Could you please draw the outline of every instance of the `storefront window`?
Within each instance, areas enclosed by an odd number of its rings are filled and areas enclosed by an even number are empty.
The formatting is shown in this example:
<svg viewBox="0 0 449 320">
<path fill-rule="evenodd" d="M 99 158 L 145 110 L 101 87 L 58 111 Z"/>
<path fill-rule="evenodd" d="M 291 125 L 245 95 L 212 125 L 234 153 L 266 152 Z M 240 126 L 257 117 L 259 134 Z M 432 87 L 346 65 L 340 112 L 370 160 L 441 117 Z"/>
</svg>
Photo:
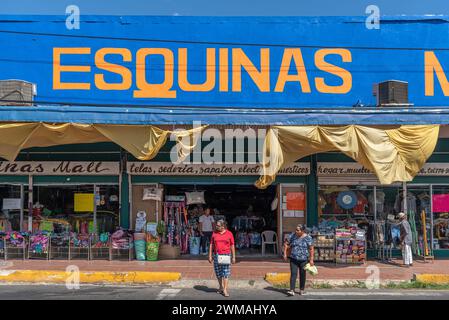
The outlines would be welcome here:
<svg viewBox="0 0 449 320">
<path fill-rule="evenodd" d="M 384 186 L 372 186 L 360 185 L 320 185 L 318 203 L 319 229 L 328 233 L 332 233 L 336 228 L 345 227 L 357 227 L 366 231 L 367 246 L 371 249 L 379 248 L 385 246 L 396 249 L 400 247 L 400 232 L 396 218 L 398 213 L 404 210 L 403 201 L 403 190 L 402 185 Z"/>
<path fill-rule="evenodd" d="M 402 185 L 394 185 L 392 186 L 376 186 L 375 199 L 376 204 L 375 215 L 375 221 L 373 230 L 369 234 L 370 239 L 373 243 L 373 247 L 381 248 L 385 246 L 392 249 L 400 249 L 400 228 L 398 224 L 397 216 L 399 212 L 404 211 L 403 193 L 403 189 Z"/>
<path fill-rule="evenodd" d="M 370 229 L 370 225 L 374 222 L 374 186 L 354 185 L 339 186 L 333 185 L 319 185 L 319 191 L 318 206 L 319 224 L 318 229 L 325 234 L 333 234 L 336 228 L 346 228 L 353 227 L 363 229 L 368 233 Z M 368 241 L 368 248 L 372 247 L 372 243 Z"/>
<path fill-rule="evenodd" d="M 431 194 L 429 185 L 407 185 L 407 216 L 413 233 L 414 233 L 412 249 L 414 253 L 421 256 L 426 255 L 430 255 L 432 246 L 431 241 L 432 236 L 431 233 L 431 208 L 430 210 L 431 202 Z"/>
<path fill-rule="evenodd" d="M 21 231 L 20 221 L 20 217 L 21 211 L 26 204 L 25 193 L 23 194 L 24 198 L 22 200 L 21 193 L 21 185 L 0 185 L 0 204 L 2 209 L 0 219 L 0 232 L 13 231 Z"/>
<path fill-rule="evenodd" d="M 319 198 L 319 207 L 318 209 L 319 217 L 323 219 L 330 218 L 333 220 L 337 220 L 341 221 L 347 219 L 364 219 L 368 217 L 374 218 L 373 205 L 371 199 L 374 193 L 374 188 L 366 186 L 326 186 L 320 185 Z"/>
<path fill-rule="evenodd" d="M 118 186 L 103 186 L 97 185 L 97 190 L 98 198 L 94 200 L 94 185 L 66 185 L 62 186 L 35 186 L 33 190 L 33 220 L 39 222 L 34 224 L 33 229 L 43 230 L 43 221 L 49 221 L 45 225 L 45 229 L 49 228 L 58 233 L 70 230 L 74 232 L 86 234 L 91 233 L 114 232 L 119 223 L 119 197 Z M 95 209 L 97 220 L 97 231 L 94 227 L 94 213 Z"/>
<path fill-rule="evenodd" d="M 449 185 L 444 186 L 442 185 L 432 185 L 433 192 L 432 199 L 433 223 L 433 249 L 449 249 L 449 225 L 448 227 L 449 219 Z"/>
</svg>

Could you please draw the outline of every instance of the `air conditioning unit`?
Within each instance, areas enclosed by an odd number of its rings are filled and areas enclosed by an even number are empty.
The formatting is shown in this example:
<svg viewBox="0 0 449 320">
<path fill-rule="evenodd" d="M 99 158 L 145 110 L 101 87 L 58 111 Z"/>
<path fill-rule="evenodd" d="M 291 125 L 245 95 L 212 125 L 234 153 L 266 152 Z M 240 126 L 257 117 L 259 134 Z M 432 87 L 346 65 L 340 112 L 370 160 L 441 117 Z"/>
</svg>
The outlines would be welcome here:
<svg viewBox="0 0 449 320">
<path fill-rule="evenodd" d="M 0 105 L 9 106 L 32 106 L 33 104 L 34 97 L 37 93 L 37 89 L 35 84 L 26 81 L 20 80 L 0 80 Z"/>
<path fill-rule="evenodd" d="M 397 80 L 389 80 L 374 85 L 373 92 L 377 99 L 377 107 L 409 107 L 414 105 L 408 102 L 408 82 L 401 81 Z"/>
</svg>

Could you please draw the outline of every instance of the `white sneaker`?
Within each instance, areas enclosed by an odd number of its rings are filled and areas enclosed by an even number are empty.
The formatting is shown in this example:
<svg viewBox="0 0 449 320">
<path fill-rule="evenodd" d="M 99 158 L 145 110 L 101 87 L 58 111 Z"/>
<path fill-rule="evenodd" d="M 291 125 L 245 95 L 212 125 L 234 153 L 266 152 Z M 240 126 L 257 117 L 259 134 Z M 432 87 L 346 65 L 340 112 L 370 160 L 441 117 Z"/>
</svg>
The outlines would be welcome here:
<svg viewBox="0 0 449 320">
<path fill-rule="evenodd" d="M 294 290 L 290 290 L 286 292 L 288 293 L 287 294 L 290 296 L 294 296 L 295 294 Z"/>
</svg>

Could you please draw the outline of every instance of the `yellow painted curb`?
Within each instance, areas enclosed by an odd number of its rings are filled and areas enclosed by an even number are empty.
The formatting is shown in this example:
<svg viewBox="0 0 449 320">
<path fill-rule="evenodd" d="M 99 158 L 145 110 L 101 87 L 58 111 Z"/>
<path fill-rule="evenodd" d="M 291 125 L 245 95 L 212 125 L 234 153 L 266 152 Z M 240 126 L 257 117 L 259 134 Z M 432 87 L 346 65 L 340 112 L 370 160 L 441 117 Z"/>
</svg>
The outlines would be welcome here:
<svg viewBox="0 0 449 320">
<path fill-rule="evenodd" d="M 288 273 L 267 273 L 265 276 L 265 281 L 266 281 L 273 285 L 277 285 L 282 284 L 289 283 L 290 279 L 290 274 Z"/>
<path fill-rule="evenodd" d="M 449 274 L 415 274 L 413 279 L 417 282 L 425 283 L 430 284 L 449 284 Z"/>
<path fill-rule="evenodd" d="M 79 274 L 62 271 L 34 270 L 5 270 L 0 272 L 0 282 L 19 282 L 42 283 L 65 283 L 69 282 L 90 283 L 107 283 L 126 284 L 161 283 L 176 281 L 181 280 L 181 274 L 176 272 L 102 272 L 79 272 Z"/>
</svg>

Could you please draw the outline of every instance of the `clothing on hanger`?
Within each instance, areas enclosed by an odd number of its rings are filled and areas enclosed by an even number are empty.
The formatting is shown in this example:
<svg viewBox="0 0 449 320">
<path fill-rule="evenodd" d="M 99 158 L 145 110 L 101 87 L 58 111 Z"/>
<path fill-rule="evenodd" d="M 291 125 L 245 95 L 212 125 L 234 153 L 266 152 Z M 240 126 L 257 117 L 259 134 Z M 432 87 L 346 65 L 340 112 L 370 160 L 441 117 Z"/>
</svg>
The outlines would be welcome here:
<svg viewBox="0 0 449 320">
<path fill-rule="evenodd" d="M 376 207 L 377 215 L 381 217 L 384 212 L 385 192 L 376 190 L 376 200 L 375 202 L 374 200 L 374 192 L 372 192 L 368 195 L 369 207 L 369 212 L 372 216 L 374 214 L 374 210 L 375 204 L 376 201 Z"/>
</svg>

